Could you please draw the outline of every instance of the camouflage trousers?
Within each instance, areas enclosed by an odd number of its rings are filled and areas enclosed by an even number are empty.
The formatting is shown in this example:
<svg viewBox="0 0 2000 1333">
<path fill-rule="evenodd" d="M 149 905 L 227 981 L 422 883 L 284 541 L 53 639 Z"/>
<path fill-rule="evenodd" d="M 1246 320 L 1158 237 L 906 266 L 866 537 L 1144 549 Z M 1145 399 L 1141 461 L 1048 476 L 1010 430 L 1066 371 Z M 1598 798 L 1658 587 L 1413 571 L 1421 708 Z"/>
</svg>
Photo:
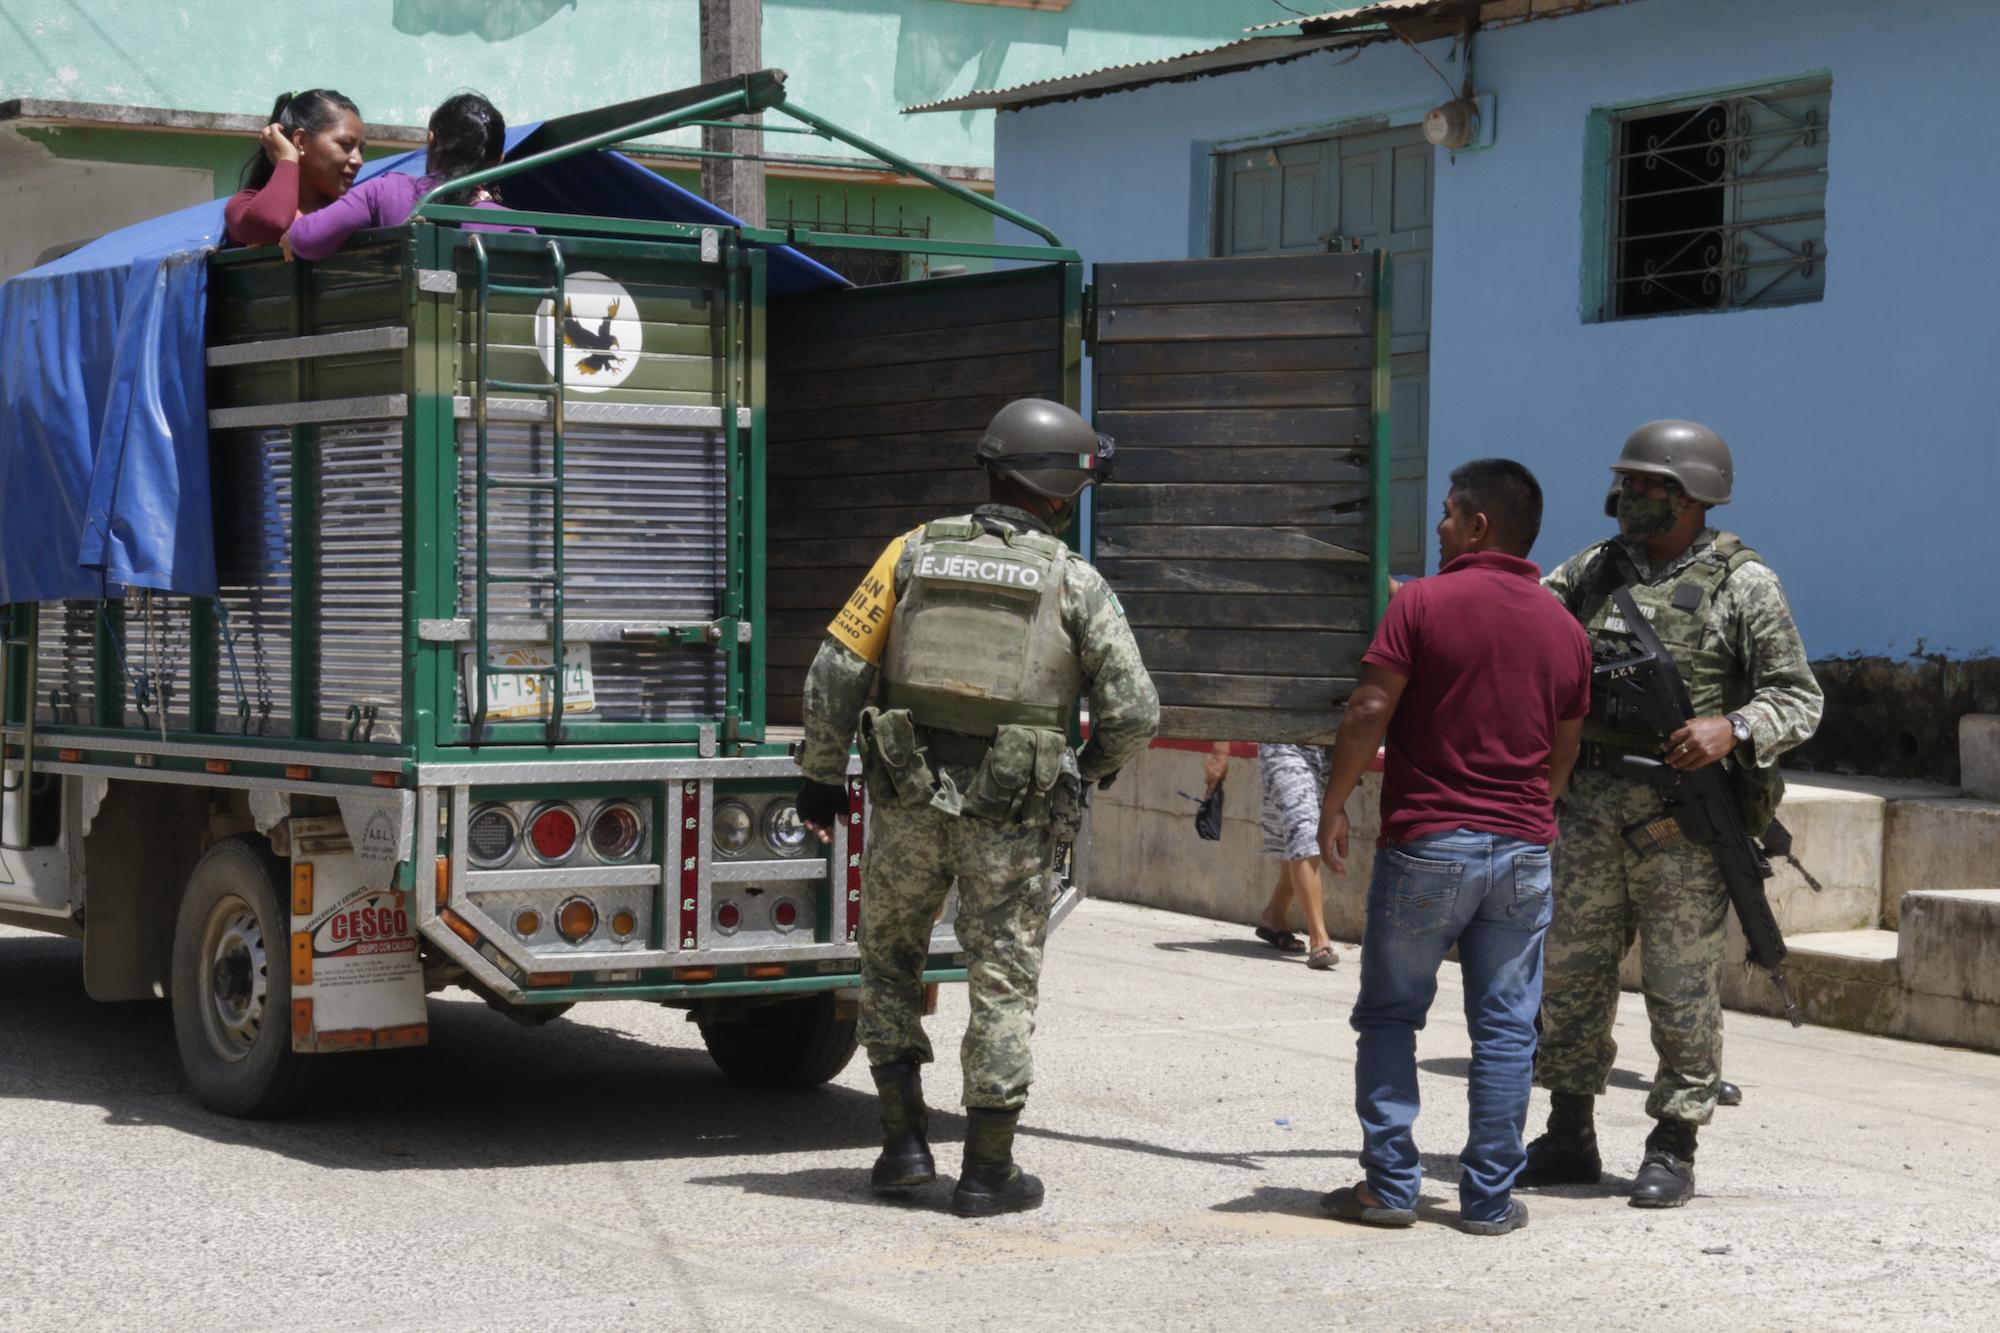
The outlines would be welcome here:
<svg viewBox="0 0 2000 1333">
<path fill-rule="evenodd" d="M 1658 1065 L 1645 1110 L 1652 1118 L 1708 1123 L 1716 1105 L 1722 1042 L 1720 969 L 1724 954 L 1727 893 L 1709 852 L 1684 844 L 1637 855 L 1621 839 L 1624 826 L 1660 815 L 1660 800 L 1643 784 L 1600 770 L 1579 768 L 1558 810 L 1561 834 L 1555 845 L 1552 924 L 1547 936 L 1541 1034 L 1536 1079 L 1551 1090 L 1582 1094 L 1602 1094 L 1618 1048 L 1613 1037 L 1621 959 L 1638 936 L 1646 1007 Z"/>
<path fill-rule="evenodd" d="M 1030 1048 L 1052 892 L 1050 828 L 1002 824 L 949 814 L 930 807 L 876 807 L 872 810 L 864 854 L 859 944 L 862 964 L 859 1034 L 873 1066 L 909 1059 L 927 1063 L 934 1057 L 922 1024 L 922 977 L 934 924 L 954 880 L 958 889 L 956 933 L 968 961 L 970 1017 L 961 1047 L 964 1106 L 985 1109 L 1015 1109 L 1023 1105 L 1034 1073 Z"/>
</svg>

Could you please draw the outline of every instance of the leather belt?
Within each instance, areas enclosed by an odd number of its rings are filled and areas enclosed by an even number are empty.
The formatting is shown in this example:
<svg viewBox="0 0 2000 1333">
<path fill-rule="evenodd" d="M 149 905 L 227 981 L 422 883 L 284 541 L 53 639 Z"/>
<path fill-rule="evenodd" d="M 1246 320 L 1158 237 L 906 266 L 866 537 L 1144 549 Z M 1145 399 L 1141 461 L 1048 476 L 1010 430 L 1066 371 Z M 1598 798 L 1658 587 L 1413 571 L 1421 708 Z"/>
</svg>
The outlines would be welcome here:
<svg viewBox="0 0 2000 1333">
<path fill-rule="evenodd" d="M 992 737 L 978 737 L 945 730 L 919 727 L 918 739 L 934 762 L 975 767 L 984 761 L 992 745 Z"/>
</svg>

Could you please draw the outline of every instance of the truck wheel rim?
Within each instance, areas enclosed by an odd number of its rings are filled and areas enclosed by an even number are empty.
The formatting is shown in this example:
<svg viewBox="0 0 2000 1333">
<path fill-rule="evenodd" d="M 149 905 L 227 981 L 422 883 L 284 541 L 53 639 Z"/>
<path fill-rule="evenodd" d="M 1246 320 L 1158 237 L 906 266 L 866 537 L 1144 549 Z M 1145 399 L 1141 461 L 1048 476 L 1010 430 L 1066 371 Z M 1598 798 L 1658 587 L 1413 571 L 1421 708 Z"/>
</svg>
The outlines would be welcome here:
<svg viewBox="0 0 2000 1333">
<path fill-rule="evenodd" d="M 213 1051 L 224 1060 L 235 1061 L 245 1058 L 255 1045 L 264 1020 L 268 980 L 268 959 L 263 930 L 253 909 L 242 899 L 231 894 L 218 901 L 210 914 L 201 949 L 204 1028 Z"/>
</svg>

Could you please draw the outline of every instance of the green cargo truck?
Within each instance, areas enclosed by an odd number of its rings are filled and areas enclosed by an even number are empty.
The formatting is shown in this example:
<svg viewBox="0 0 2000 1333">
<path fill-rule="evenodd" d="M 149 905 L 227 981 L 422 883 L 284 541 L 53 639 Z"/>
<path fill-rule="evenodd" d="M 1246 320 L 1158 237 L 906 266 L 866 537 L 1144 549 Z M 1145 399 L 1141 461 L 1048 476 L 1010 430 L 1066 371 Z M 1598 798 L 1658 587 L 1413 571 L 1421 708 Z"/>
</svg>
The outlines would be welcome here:
<svg viewBox="0 0 2000 1333">
<path fill-rule="evenodd" d="M 1329 735 L 1385 596 L 1386 270 L 1373 253 L 1101 266 L 1094 276 L 1045 229 L 785 102 L 782 72 L 767 72 L 540 125 L 490 174 L 514 205 L 510 216 L 425 202 L 409 225 L 363 235 L 324 263 L 289 263 L 274 250 L 217 250 L 206 257 L 206 442 L 216 579 L 210 596 L 109 585 L 96 597 L 13 602 L 0 655 L 7 792 L 0 816 L 0 922 L 80 937 L 88 992 L 104 1001 L 170 997 L 186 1076 L 208 1106 L 250 1116 L 294 1105 L 317 1056 L 425 1043 L 427 994 L 457 984 L 526 1023 L 590 1000 L 647 1000 L 686 1009 L 726 1073 L 762 1087 L 803 1087 L 834 1077 L 853 1052 L 864 811 L 823 847 L 807 837 L 792 803 L 801 682 L 827 622 L 889 538 L 984 498 L 972 445 L 997 407 L 1030 394 L 1081 405 L 1086 340 L 1093 346 L 1095 418 L 1119 443 L 1117 479 L 1097 494 L 1090 541 L 1136 626 L 1174 735 L 1296 740 Z M 588 198 L 588 170 L 642 170 L 608 150 L 626 139 L 757 112 L 778 114 L 978 203 L 1035 239 L 980 245 L 757 228 L 514 202 Z M 796 246 L 924 250 L 991 270 L 867 288 L 811 280 Z M 965 977 L 947 908 L 925 976 L 942 984 Z M 505 217 L 533 235 L 461 230 Z"/>
</svg>

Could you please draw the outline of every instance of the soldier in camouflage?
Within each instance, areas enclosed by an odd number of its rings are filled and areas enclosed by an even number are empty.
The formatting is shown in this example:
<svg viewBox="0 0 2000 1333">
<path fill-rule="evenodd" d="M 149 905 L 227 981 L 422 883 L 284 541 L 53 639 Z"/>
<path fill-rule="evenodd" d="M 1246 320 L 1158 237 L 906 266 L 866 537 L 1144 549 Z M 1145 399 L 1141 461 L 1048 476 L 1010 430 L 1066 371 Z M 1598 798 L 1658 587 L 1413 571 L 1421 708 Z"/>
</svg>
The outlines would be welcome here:
<svg viewBox="0 0 2000 1333">
<path fill-rule="evenodd" d="M 959 890 L 955 934 L 967 957 L 971 1015 L 961 1048 L 968 1133 L 953 1209 L 973 1217 L 1037 1207 L 1043 1186 L 1013 1163 L 1012 1143 L 1033 1074 L 1030 1048 L 1043 946 L 1057 882 L 1055 855 L 1078 831 L 1086 783 L 1106 782 L 1151 740 L 1159 721 L 1158 698 L 1119 605 L 1099 574 L 1055 538 L 1083 489 L 1107 472 L 1111 448 L 1076 413 L 1057 403 L 1027 398 L 1004 407 L 985 431 L 976 457 L 989 471 L 992 501 L 967 515 L 933 521 L 892 542 L 831 624 L 806 680 L 800 816 L 823 841 L 848 807 L 845 768 L 858 729 L 871 812 L 862 865 L 860 1030 L 880 1096 L 886 1142 L 870 1178 L 878 1192 L 899 1192 L 935 1179 L 919 1070 L 933 1055 L 921 1023 L 922 979 L 934 925 L 953 882 Z M 1079 753 L 1069 748 L 1067 727 L 1080 690 L 1091 700 L 1092 737 Z"/>
<path fill-rule="evenodd" d="M 1686 771 L 1719 762 L 1731 764 L 1749 828 L 1763 830 L 1782 793 L 1778 757 L 1812 736 L 1823 699 L 1777 577 L 1752 549 L 1707 525 L 1707 512 L 1730 499 L 1733 472 L 1728 447 L 1714 432 L 1688 421 L 1657 421 L 1642 427 L 1625 442 L 1605 511 L 1619 522 L 1619 536 L 1587 548 L 1548 574 L 1545 584 L 1584 625 L 1600 658 L 1631 656 L 1636 643 L 1609 594 L 1625 585 L 1673 658 L 1692 695 L 1695 716 L 1660 747 L 1588 721 L 1583 755 L 1558 813 L 1562 834 L 1555 847 L 1553 921 L 1548 935 L 1538 1081 L 1553 1092 L 1547 1132 L 1530 1144 L 1521 1186 L 1598 1182 L 1602 1171 L 1592 1110 L 1612 1068 L 1620 960 L 1638 935 L 1644 995 L 1659 1067 L 1645 1109 L 1656 1122 L 1630 1196 L 1636 1207 L 1680 1207 L 1692 1194 L 1697 1127 L 1708 1122 L 1718 1101 L 1721 1036 L 1720 972 L 1729 899 L 1709 852 L 1685 843 L 1637 855 L 1622 839 L 1623 828 L 1660 816 L 1658 796 L 1619 765 L 1621 756 L 1664 748 L 1664 762 Z"/>
</svg>

